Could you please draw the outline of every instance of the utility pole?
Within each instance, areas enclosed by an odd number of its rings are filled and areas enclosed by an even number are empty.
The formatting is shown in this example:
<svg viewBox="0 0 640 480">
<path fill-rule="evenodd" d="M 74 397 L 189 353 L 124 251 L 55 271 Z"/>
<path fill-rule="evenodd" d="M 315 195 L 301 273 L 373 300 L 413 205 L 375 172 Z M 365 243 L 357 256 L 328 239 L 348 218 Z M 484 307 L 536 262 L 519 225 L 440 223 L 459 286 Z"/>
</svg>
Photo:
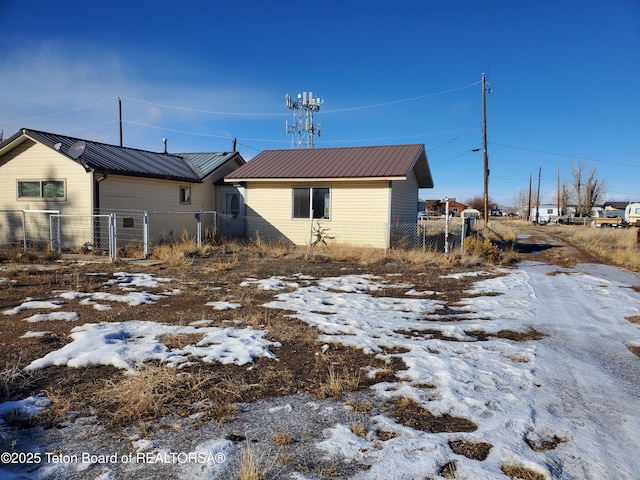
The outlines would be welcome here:
<svg viewBox="0 0 640 480">
<path fill-rule="evenodd" d="M 532 190 L 532 173 L 530 173 L 529 191 L 528 202 L 528 208 L 526 216 L 527 221 L 531 221 L 531 210 Z"/>
<path fill-rule="evenodd" d="M 120 143 L 120 147 L 123 147 L 123 131 L 122 126 L 123 128 L 122 121 L 122 106 L 121 99 L 122 98 L 118 97 L 119 111 L 119 125 Z"/>
<path fill-rule="evenodd" d="M 539 223 L 539 213 L 540 197 L 540 193 L 541 173 L 541 167 L 539 167 L 538 185 L 537 190 L 536 209 L 535 220 L 536 224 Z"/>
<path fill-rule="evenodd" d="M 561 204 L 561 199 L 560 194 L 561 196 L 560 189 L 560 169 L 558 164 L 557 169 L 557 215 L 560 216 L 561 214 L 560 208 Z"/>
<path fill-rule="evenodd" d="M 486 111 L 486 80 L 484 72 L 482 75 L 482 113 L 483 135 L 483 148 L 484 160 L 483 164 L 484 176 L 484 185 L 483 208 L 484 227 L 487 227 L 489 209 L 488 208 L 488 188 L 489 172 L 488 163 L 487 140 Z"/>
</svg>

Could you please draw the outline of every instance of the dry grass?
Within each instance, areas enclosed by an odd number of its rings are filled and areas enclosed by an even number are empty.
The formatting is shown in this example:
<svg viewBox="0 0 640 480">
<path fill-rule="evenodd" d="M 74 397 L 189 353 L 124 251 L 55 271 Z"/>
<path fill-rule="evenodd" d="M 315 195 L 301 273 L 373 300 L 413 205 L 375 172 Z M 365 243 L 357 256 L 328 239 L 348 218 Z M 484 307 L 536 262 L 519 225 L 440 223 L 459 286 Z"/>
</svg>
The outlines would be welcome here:
<svg viewBox="0 0 640 480">
<path fill-rule="evenodd" d="M 439 470 L 438 475 L 444 478 L 452 479 L 456 479 L 457 464 L 458 463 L 454 460 L 448 462 L 441 466 Z"/>
<path fill-rule="evenodd" d="M 281 472 L 273 472 L 274 468 L 280 457 L 276 455 L 271 458 L 269 456 L 259 455 L 254 449 L 252 442 L 246 442 L 241 450 L 239 462 L 239 480 L 263 480 L 267 478 L 277 478 Z"/>
<path fill-rule="evenodd" d="M 339 372 L 333 365 L 329 365 L 326 382 L 320 386 L 317 392 L 317 396 L 320 398 L 326 398 L 330 396 L 335 399 L 340 399 L 345 392 L 358 390 L 357 389 L 360 384 L 361 377 L 359 369 L 355 371 L 344 368 Z"/>
<path fill-rule="evenodd" d="M 188 372 L 158 364 L 145 364 L 137 367 L 137 373 L 119 376 L 115 379 L 104 380 L 102 386 L 96 389 L 91 399 L 94 407 L 100 414 L 109 418 L 112 425 L 137 424 L 141 425 L 146 421 L 154 420 L 169 413 L 176 413 L 183 416 L 191 414 L 194 404 L 200 403 L 198 410 L 204 410 L 203 421 L 214 420 L 222 423 L 229 417 L 239 413 L 239 409 L 234 404 L 251 386 L 246 384 L 242 378 L 228 375 L 221 375 L 211 370 L 204 369 Z M 182 339 L 174 340 L 182 345 Z"/>
<path fill-rule="evenodd" d="M 281 432 L 281 433 L 271 438 L 277 444 L 283 446 L 288 446 L 293 444 L 295 440 L 290 436 L 283 432 Z"/>
<path fill-rule="evenodd" d="M 478 237 L 468 237 L 464 243 L 464 250 L 466 254 L 479 259 L 488 263 L 495 264 L 500 263 L 501 255 L 501 251 L 499 247 L 488 238 Z"/>
<path fill-rule="evenodd" d="M 449 441 L 449 445 L 453 452 L 475 460 L 484 461 L 488 456 L 490 451 L 493 446 L 489 443 L 483 442 L 475 443 L 462 440 L 453 440 Z"/>
<path fill-rule="evenodd" d="M 157 339 L 166 346 L 170 351 L 175 349 L 180 350 L 184 349 L 187 345 L 195 345 L 204 338 L 204 334 L 192 333 L 180 333 L 176 334 L 163 334 Z"/>
<path fill-rule="evenodd" d="M 97 389 L 94 395 L 94 402 L 103 407 L 102 411 L 110 412 L 112 425 L 120 425 L 134 423 L 156 418 L 162 414 L 167 406 L 176 400 L 176 390 L 180 380 L 175 369 L 154 365 L 145 365 L 140 367 L 139 372 L 135 374 L 126 375 L 117 380 L 105 380 L 102 388 Z"/>
<path fill-rule="evenodd" d="M 639 324 L 640 324 L 640 315 L 638 316 L 634 316 L 626 317 L 626 320 L 632 323 Z"/>
<path fill-rule="evenodd" d="M 638 229 L 634 228 L 623 229 L 603 228 L 595 228 L 565 225 L 547 226 L 547 230 L 551 235 L 556 234 L 567 240 L 575 246 L 591 253 L 602 259 L 615 265 L 621 266 L 634 271 L 640 271 L 640 246 L 637 242 Z"/>
<path fill-rule="evenodd" d="M 44 391 L 51 402 L 45 414 L 46 421 L 49 426 L 58 426 L 67 420 L 67 415 L 75 409 L 79 400 L 79 395 L 74 388 L 71 392 L 56 389 Z"/>
<path fill-rule="evenodd" d="M 629 350 L 637 356 L 640 357 L 640 345 L 638 345 L 628 344 L 628 346 Z"/>
<path fill-rule="evenodd" d="M 509 477 L 524 480 L 545 480 L 545 476 L 537 472 L 522 466 L 506 465 L 501 467 L 503 473 Z"/>
<path fill-rule="evenodd" d="M 260 462 L 250 443 L 246 443 L 241 452 L 239 468 L 240 469 L 239 476 L 239 480 L 262 480 L 266 478 L 266 474 L 261 467 Z"/>
<path fill-rule="evenodd" d="M 373 407 L 370 403 L 359 403 L 352 400 L 347 400 L 346 405 L 352 407 L 355 412 L 360 413 L 367 413 L 371 411 Z"/>
<path fill-rule="evenodd" d="M 12 366 L 9 366 L 0 372 L 0 402 L 11 399 L 20 397 L 23 392 L 28 392 L 36 380 L 33 373 L 26 372 L 21 368 L 16 365 Z"/>
<path fill-rule="evenodd" d="M 357 436 L 363 438 L 365 437 L 367 432 L 366 427 L 364 423 L 360 421 L 355 421 L 351 423 L 350 428 L 351 432 Z"/>
<path fill-rule="evenodd" d="M 477 425 L 473 422 L 467 419 L 459 417 L 454 417 L 449 415 L 435 416 L 413 399 L 403 397 L 395 402 L 393 417 L 399 421 L 404 425 L 409 427 L 432 433 L 455 432 L 471 432 L 477 430 Z"/>
</svg>

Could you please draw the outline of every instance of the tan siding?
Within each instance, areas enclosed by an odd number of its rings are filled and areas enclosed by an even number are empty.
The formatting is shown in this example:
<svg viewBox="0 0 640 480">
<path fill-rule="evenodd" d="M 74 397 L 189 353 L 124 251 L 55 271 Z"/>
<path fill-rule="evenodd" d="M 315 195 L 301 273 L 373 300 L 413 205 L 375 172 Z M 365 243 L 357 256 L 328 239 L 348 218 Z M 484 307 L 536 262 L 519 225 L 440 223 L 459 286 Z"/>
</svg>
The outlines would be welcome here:
<svg viewBox="0 0 640 480">
<path fill-rule="evenodd" d="M 64 213 L 90 213 L 92 205 L 92 183 L 91 174 L 86 172 L 82 166 L 45 146 L 27 140 L 0 159 L 0 208 L 24 208 L 28 205 L 30 209 L 53 209 L 60 210 Z M 17 199 L 17 180 L 65 180 L 66 190 L 66 200 L 40 199 Z"/>
<path fill-rule="evenodd" d="M 112 175 L 100 183 L 100 209 L 102 213 L 125 213 L 129 211 L 136 211 L 133 228 L 129 231 L 121 229 L 119 233 L 121 239 L 128 234 L 134 238 L 141 236 L 141 212 L 145 211 L 156 212 L 190 212 L 188 213 L 156 214 L 151 216 L 149 227 L 150 240 L 154 242 L 159 241 L 175 241 L 180 240 L 185 232 L 194 237 L 196 232 L 197 224 L 195 217 L 191 212 L 215 210 L 215 193 L 214 185 L 210 182 L 201 184 L 190 184 L 186 182 L 128 177 Z M 191 186 L 191 204 L 185 205 L 179 203 L 179 186 Z M 203 225 L 205 229 L 210 228 L 213 221 L 213 216 L 202 216 Z"/>
<path fill-rule="evenodd" d="M 392 219 L 399 219 L 400 221 L 415 220 L 417 214 L 418 202 L 418 184 L 417 177 L 412 169 L 406 180 L 396 180 L 392 181 L 392 211 L 391 213 Z"/>
<path fill-rule="evenodd" d="M 333 242 L 382 247 L 386 247 L 389 204 L 388 181 L 362 182 L 274 183 L 257 182 L 248 184 L 247 195 L 248 235 L 259 236 L 264 239 L 276 239 L 282 235 L 291 242 L 299 245 L 308 244 L 311 238 L 311 220 L 292 219 L 292 186 L 331 187 L 331 219 L 321 221 L 322 227 L 328 229 L 327 234 L 334 237 Z"/>
<path fill-rule="evenodd" d="M 111 175 L 100 183 L 100 208 L 104 211 L 115 210 L 192 211 L 213 209 L 215 205 L 215 195 L 213 185 L 209 182 L 201 184 L 191 184 L 187 182 L 139 178 Z M 179 203 L 179 186 L 191 186 L 191 205 L 183 205 Z"/>
</svg>

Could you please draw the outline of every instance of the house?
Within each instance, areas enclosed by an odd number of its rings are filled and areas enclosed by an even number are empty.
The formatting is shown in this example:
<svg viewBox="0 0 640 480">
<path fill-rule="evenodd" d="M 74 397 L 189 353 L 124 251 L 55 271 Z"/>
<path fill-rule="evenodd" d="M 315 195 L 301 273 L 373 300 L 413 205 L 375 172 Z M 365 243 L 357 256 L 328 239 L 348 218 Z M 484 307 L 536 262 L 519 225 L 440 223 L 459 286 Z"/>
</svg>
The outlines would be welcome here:
<svg viewBox="0 0 640 480">
<path fill-rule="evenodd" d="M 231 210 L 231 200 L 227 202 L 228 186 L 222 181 L 223 177 L 246 162 L 237 152 L 213 153 L 159 153 L 112 145 L 29 129 L 23 129 L 0 143 L 0 210 L 56 210 L 63 214 L 76 214 L 87 215 L 123 211 L 166 211 L 177 212 Z M 130 217 L 124 221 L 124 227 L 135 228 L 137 223 Z M 182 228 L 179 224 L 166 227 L 180 234 Z M 0 237 L 0 243 L 12 243 L 10 239 Z M 0 235 L 6 236 L 6 230 L 1 230 Z"/>
<path fill-rule="evenodd" d="M 542 223 L 546 223 L 552 220 L 554 220 L 559 216 L 558 211 L 558 206 L 554 204 L 539 204 L 541 205 L 531 207 L 530 217 L 530 221 Z"/>
<path fill-rule="evenodd" d="M 624 201 L 613 201 L 609 202 L 606 202 L 602 205 L 602 209 L 607 210 L 620 210 L 624 211 L 626 207 L 630 202 Z"/>
<path fill-rule="evenodd" d="M 246 203 L 248 236 L 274 240 L 280 240 L 299 245 L 309 244 L 326 238 L 336 242 L 385 248 L 391 245 L 394 232 L 407 223 L 415 234 L 419 188 L 433 188 L 433 182 L 424 147 L 421 143 L 405 145 L 279 150 L 264 151 L 244 165 L 226 176 L 224 181 L 236 187 Z"/>
<path fill-rule="evenodd" d="M 441 216 L 446 214 L 446 202 L 443 198 L 443 200 L 426 200 L 427 215 Z M 449 215 L 453 216 L 460 217 L 462 212 L 469 207 L 464 204 L 459 202 L 454 198 L 449 198 Z"/>
</svg>

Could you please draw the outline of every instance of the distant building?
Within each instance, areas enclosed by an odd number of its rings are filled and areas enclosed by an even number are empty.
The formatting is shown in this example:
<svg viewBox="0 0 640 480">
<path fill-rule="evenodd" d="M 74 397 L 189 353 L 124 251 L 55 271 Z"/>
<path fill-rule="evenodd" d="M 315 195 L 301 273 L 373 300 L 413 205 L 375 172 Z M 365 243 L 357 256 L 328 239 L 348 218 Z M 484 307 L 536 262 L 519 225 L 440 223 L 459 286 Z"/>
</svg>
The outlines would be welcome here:
<svg viewBox="0 0 640 480">
<path fill-rule="evenodd" d="M 426 211 L 428 215 L 439 216 L 446 214 L 446 202 L 443 200 L 426 200 Z M 460 217 L 462 211 L 469 207 L 464 204 L 459 202 L 454 198 L 449 198 L 449 214 L 453 216 Z"/>
<path fill-rule="evenodd" d="M 535 206 L 531 207 L 530 220 L 532 221 L 536 221 L 544 223 L 551 221 L 558 217 L 558 206 L 554 204 L 542 204 L 537 207 Z"/>
</svg>

